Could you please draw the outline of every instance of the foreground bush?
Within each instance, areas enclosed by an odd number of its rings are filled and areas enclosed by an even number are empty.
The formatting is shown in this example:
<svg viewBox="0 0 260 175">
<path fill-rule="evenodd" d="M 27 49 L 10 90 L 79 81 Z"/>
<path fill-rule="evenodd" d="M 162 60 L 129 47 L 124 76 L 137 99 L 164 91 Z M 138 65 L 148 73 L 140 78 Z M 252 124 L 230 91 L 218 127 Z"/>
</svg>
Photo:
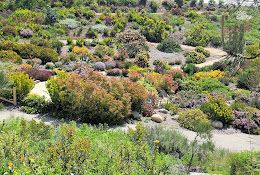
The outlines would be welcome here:
<svg viewBox="0 0 260 175">
<path fill-rule="evenodd" d="M 157 49 L 163 52 L 170 53 L 176 52 L 180 52 L 182 50 L 180 45 L 175 41 L 171 39 L 167 38 L 168 39 L 164 39 L 157 47 Z"/>
<path fill-rule="evenodd" d="M 78 74 L 60 74 L 55 78 L 51 78 L 47 83 L 47 88 L 50 94 L 52 101 L 57 108 L 57 116 L 59 116 L 73 120 L 78 120 L 86 122 L 98 124 L 99 123 L 118 124 L 123 122 L 125 118 L 129 116 L 131 109 L 131 105 L 133 110 L 140 110 L 142 102 L 145 100 L 145 88 L 138 84 L 139 83 L 124 82 L 115 78 L 110 81 L 108 78 L 95 72 L 92 71 L 82 79 Z"/>
<path fill-rule="evenodd" d="M 158 148 L 152 149 L 149 144 L 136 133 L 129 133 L 125 134 L 121 131 L 108 131 L 106 126 L 92 127 L 84 123 L 79 129 L 74 122 L 69 125 L 54 126 L 46 125 L 42 121 L 38 123 L 33 120 L 31 121 L 21 120 L 17 118 L 6 122 L 1 122 L 0 126 L 1 130 L 0 135 L 1 140 L 0 145 L 1 152 L 0 153 L 0 174 L 18 173 L 19 174 L 32 174 L 36 173 L 43 174 L 101 174 L 105 173 L 110 174 L 123 174 L 127 172 L 131 174 L 139 174 L 143 175 L 148 174 L 168 174 L 172 173 L 173 163 L 175 159 L 173 156 L 167 156 L 163 153 L 159 153 Z M 145 129 L 138 133 L 149 133 Z M 140 138 L 141 142 L 136 141 L 135 138 Z"/>
</svg>

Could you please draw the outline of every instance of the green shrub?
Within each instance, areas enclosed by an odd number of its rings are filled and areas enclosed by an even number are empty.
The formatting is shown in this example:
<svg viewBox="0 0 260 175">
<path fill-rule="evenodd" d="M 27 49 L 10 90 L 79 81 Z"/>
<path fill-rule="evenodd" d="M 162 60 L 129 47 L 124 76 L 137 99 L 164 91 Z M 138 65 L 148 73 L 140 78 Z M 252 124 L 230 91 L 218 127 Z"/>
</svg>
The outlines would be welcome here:
<svg viewBox="0 0 260 175">
<path fill-rule="evenodd" d="M 251 89 L 257 86 L 258 84 L 259 86 L 260 80 L 260 73 L 258 68 L 254 67 L 248 67 L 250 68 L 246 69 L 239 74 L 237 82 L 238 82 L 238 87 L 247 89 Z"/>
<path fill-rule="evenodd" d="M 186 63 L 192 63 L 197 64 L 204 63 L 206 61 L 206 57 L 203 53 L 199 53 L 195 51 L 192 51 L 188 53 L 186 59 Z"/>
<path fill-rule="evenodd" d="M 154 13 L 156 13 L 158 8 L 158 3 L 156 2 L 158 1 L 152 0 L 150 4 L 151 11 Z"/>
<path fill-rule="evenodd" d="M 9 50 L 0 50 L 0 61 L 9 61 L 20 64 L 22 63 L 22 59 L 16 52 Z"/>
<path fill-rule="evenodd" d="M 0 50 L 11 50 L 15 52 L 21 57 L 24 59 L 28 59 L 29 57 L 41 59 L 43 64 L 47 63 L 48 62 L 57 62 L 58 60 L 58 53 L 55 51 L 53 49 L 44 47 L 36 46 L 32 44 L 18 44 L 12 41 L 5 41 L 0 43 Z"/>
<path fill-rule="evenodd" d="M 145 37 L 139 34 L 139 32 L 126 32 L 119 34 L 119 35 L 116 42 L 119 47 L 119 49 L 126 51 L 128 55 L 130 58 L 134 58 L 139 51 L 143 50 L 148 51 L 149 49 L 149 48 L 146 41 Z"/>
<path fill-rule="evenodd" d="M 216 79 L 202 79 L 204 80 L 200 80 L 198 83 L 199 86 L 202 91 L 215 92 L 215 91 L 222 92 L 226 93 L 229 89 L 229 88 L 230 87 L 226 86 L 218 80 Z"/>
<path fill-rule="evenodd" d="M 4 110 L 5 108 L 5 107 L 1 102 L 0 104 L 0 111 Z"/>
<path fill-rule="evenodd" d="M 13 83 L 13 86 L 16 87 L 17 91 L 17 99 L 19 100 L 23 100 L 27 95 L 33 88 L 35 84 L 33 79 L 29 78 L 29 75 L 28 75 L 23 72 L 14 72 L 10 73 L 10 79 Z"/>
<path fill-rule="evenodd" d="M 22 10 L 17 10 L 13 13 L 12 14 L 10 18 L 10 21 L 12 21 L 16 23 L 26 23 L 30 24 L 34 23 L 35 24 L 43 24 L 44 20 L 44 17 L 43 19 L 42 14 L 35 12 L 25 9 L 20 9 Z"/>
<path fill-rule="evenodd" d="M 163 52 L 170 53 L 176 52 L 180 52 L 182 50 L 180 45 L 175 41 L 171 39 L 167 38 L 168 39 L 164 39 L 157 47 L 157 49 Z"/>
<path fill-rule="evenodd" d="M 52 44 L 50 41 L 46 41 L 45 39 L 37 38 L 32 38 L 30 42 L 32 44 L 38 46 L 44 47 L 51 48 Z"/>
<path fill-rule="evenodd" d="M 27 97 L 24 98 L 22 104 L 23 102 L 23 106 L 21 107 L 21 111 L 25 112 L 26 113 L 31 114 L 44 113 L 48 111 L 48 102 L 46 102 L 46 100 L 44 96 L 40 96 L 35 94 L 28 94 Z"/>
<path fill-rule="evenodd" d="M 164 39 L 168 37 L 169 37 L 169 31 L 166 31 L 166 25 L 167 27 L 166 21 L 161 21 L 154 19 L 150 19 L 146 17 L 145 17 L 143 26 L 140 29 L 140 33 L 145 36 L 148 41 L 151 42 L 156 42 L 156 43 L 160 42 Z"/>
<path fill-rule="evenodd" d="M 204 113 L 208 115 L 211 120 L 217 120 L 223 122 L 224 124 L 232 122 L 234 119 L 234 115 L 232 112 L 231 108 L 225 103 L 226 99 L 222 98 L 222 96 L 220 96 L 216 97 L 209 94 L 208 95 L 208 102 L 201 104 L 200 108 Z"/>
<path fill-rule="evenodd" d="M 235 174 L 239 175 L 248 174 L 255 174 L 259 173 L 258 169 L 260 168 L 260 152 L 254 152 L 244 151 L 246 152 L 235 153 L 232 155 L 231 156 L 229 160 L 230 170 L 229 174 Z"/>
<path fill-rule="evenodd" d="M 144 67 L 149 67 L 150 54 L 146 51 L 141 51 L 139 52 L 138 52 L 135 58 L 135 65 L 136 63 L 139 67 L 146 68 Z"/>
<path fill-rule="evenodd" d="M 132 29 L 137 30 L 139 29 L 139 25 L 137 23 L 133 23 L 131 27 Z"/>
<path fill-rule="evenodd" d="M 158 93 L 155 87 L 148 83 L 147 84 L 144 80 L 140 80 L 136 82 L 138 83 L 145 87 L 147 94 L 149 93 L 156 94 L 157 97 L 158 95 L 157 96 Z"/>
<path fill-rule="evenodd" d="M 188 73 L 186 74 L 192 75 L 198 72 L 199 72 L 199 67 L 194 66 L 196 65 L 190 64 L 186 64 L 182 65 L 183 72 Z"/>
<path fill-rule="evenodd" d="M 67 45 L 69 45 L 73 44 L 73 41 L 71 37 L 68 37 L 67 40 Z"/>
<path fill-rule="evenodd" d="M 88 18 L 88 20 L 92 18 L 92 20 L 95 16 L 96 12 L 94 10 L 90 10 L 84 13 L 83 12 L 84 18 L 85 16 L 87 20 Z"/>
<path fill-rule="evenodd" d="M 187 37 L 186 39 L 186 43 L 187 45 L 196 46 L 201 46 L 206 47 L 208 44 L 210 40 L 211 35 L 207 30 L 203 29 L 203 28 L 202 24 L 197 24 L 199 25 L 194 25 L 190 30 L 185 32 L 185 36 Z"/>
<path fill-rule="evenodd" d="M 196 125 L 204 124 L 211 125 L 210 121 L 208 120 L 208 116 L 201 111 L 202 110 L 196 109 L 190 109 L 179 113 L 177 120 L 182 127 L 189 129 L 194 131 L 196 129 Z"/>
<path fill-rule="evenodd" d="M 197 53 L 202 53 L 207 57 L 211 56 L 210 55 L 210 53 L 207 49 L 206 51 L 202 46 L 198 46 L 196 47 L 195 47 L 194 51 L 199 52 Z"/>
</svg>

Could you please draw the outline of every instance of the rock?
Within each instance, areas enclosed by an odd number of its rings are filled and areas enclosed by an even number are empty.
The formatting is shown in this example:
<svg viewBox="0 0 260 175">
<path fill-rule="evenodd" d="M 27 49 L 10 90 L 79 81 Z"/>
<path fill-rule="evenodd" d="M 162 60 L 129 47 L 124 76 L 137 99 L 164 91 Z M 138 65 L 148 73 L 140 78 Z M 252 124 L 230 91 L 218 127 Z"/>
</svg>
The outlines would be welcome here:
<svg viewBox="0 0 260 175">
<path fill-rule="evenodd" d="M 34 58 L 33 60 L 35 63 L 36 64 L 40 64 L 38 65 L 42 64 L 42 60 L 38 58 Z"/>
<path fill-rule="evenodd" d="M 48 66 L 54 67 L 55 65 L 55 64 L 51 62 L 48 62 L 44 65 L 50 65 Z"/>
<path fill-rule="evenodd" d="M 40 83 L 40 80 L 35 80 L 34 83 L 36 84 Z"/>
<path fill-rule="evenodd" d="M 151 118 L 152 120 L 157 122 L 160 123 L 163 121 L 161 115 L 157 114 L 155 114 L 151 116 Z"/>
<path fill-rule="evenodd" d="M 140 114 L 136 111 L 132 111 L 131 114 L 131 116 L 133 119 L 140 120 L 141 118 Z"/>
<path fill-rule="evenodd" d="M 214 128 L 223 128 L 223 123 L 220 121 L 212 121 L 211 124 Z"/>
<path fill-rule="evenodd" d="M 73 71 L 72 67 L 69 65 L 64 65 L 63 67 L 65 71 L 69 72 Z"/>
<path fill-rule="evenodd" d="M 166 114 L 168 113 L 168 110 L 164 109 L 159 109 L 159 112 Z"/>
<path fill-rule="evenodd" d="M 167 91 L 169 95 L 174 95 L 175 93 L 175 91 L 174 91 L 170 89 L 170 90 Z"/>
<path fill-rule="evenodd" d="M 160 91 L 159 96 L 160 97 L 167 97 L 167 94 L 165 90 L 164 89 Z"/>
<path fill-rule="evenodd" d="M 226 103 L 229 107 L 230 106 L 235 103 L 235 100 L 228 100 L 230 101 L 226 101 Z"/>
<path fill-rule="evenodd" d="M 59 61 L 55 63 L 56 68 L 57 67 L 61 67 L 62 66 L 62 62 Z"/>
<path fill-rule="evenodd" d="M 176 119 L 180 116 L 178 115 L 174 115 L 170 118 L 173 120 L 178 120 Z"/>
</svg>

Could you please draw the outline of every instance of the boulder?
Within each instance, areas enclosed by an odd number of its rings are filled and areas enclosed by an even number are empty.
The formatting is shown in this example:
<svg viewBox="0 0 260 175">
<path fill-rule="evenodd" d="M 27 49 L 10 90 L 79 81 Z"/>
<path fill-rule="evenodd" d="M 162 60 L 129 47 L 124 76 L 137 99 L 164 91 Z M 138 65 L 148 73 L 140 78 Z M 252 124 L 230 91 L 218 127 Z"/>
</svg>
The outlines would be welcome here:
<svg viewBox="0 0 260 175">
<path fill-rule="evenodd" d="M 48 65 L 52 67 L 55 67 L 55 64 L 51 62 L 48 62 L 44 65 Z"/>
<path fill-rule="evenodd" d="M 211 124 L 214 128 L 223 128 L 223 123 L 220 121 L 212 121 Z"/>
<path fill-rule="evenodd" d="M 160 91 L 159 96 L 159 97 L 163 97 L 161 98 L 166 97 L 167 97 L 167 94 L 165 90 L 164 89 Z"/>
<path fill-rule="evenodd" d="M 159 109 L 159 113 L 160 112 L 164 114 L 167 114 L 168 112 L 168 110 L 164 109 Z"/>
<path fill-rule="evenodd" d="M 57 67 L 61 67 L 62 66 L 62 62 L 60 61 L 59 61 L 55 63 L 56 68 Z"/>
<path fill-rule="evenodd" d="M 157 114 L 155 114 L 151 116 L 151 118 L 152 120 L 157 122 L 160 123 L 163 121 L 161 115 Z"/>
<path fill-rule="evenodd" d="M 136 111 L 132 111 L 131 114 L 131 116 L 133 119 L 140 120 L 141 118 L 140 114 Z"/>
<path fill-rule="evenodd" d="M 174 95 L 175 93 L 175 91 L 170 89 L 169 91 L 168 89 L 167 93 L 170 95 Z"/>
</svg>

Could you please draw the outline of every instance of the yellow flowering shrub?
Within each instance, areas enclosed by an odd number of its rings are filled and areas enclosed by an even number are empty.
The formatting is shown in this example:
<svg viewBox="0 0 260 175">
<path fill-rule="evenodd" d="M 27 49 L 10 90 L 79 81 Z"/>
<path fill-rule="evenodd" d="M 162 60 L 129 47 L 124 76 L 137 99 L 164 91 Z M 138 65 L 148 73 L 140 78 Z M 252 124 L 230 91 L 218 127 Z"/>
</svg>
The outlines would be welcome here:
<svg viewBox="0 0 260 175">
<path fill-rule="evenodd" d="M 162 78 L 162 75 L 158 73 L 152 72 L 148 72 L 144 74 L 145 81 L 150 84 L 156 87 L 158 87 L 159 82 L 158 80 Z"/>
<path fill-rule="evenodd" d="M 80 47 L 76 46 L 73 48 L 73 53 L 77 54 L 81 54 L 82 52 Z"/>
<path fill-rule="evenodd" d="M 210 125 L 210 121 L 208 120 L 208 116 L 205 114 L 199 109 L 192 109 L 188 110 L 185 111 L 181 112 L 180 112 L 178 117 L 177 120 L 179 122 L 180 126 L 189 129 L 194 130 L 196 126 L 194 125 L 197 125 L 201 123 L 205 123 L 209 125 Z"/>
<path fill-rule="evenodd" d="M 209 79 L 211 78 L 216 79 L 220 79 L 224 77 L 225 72 L 218 70 L 212 70 L 209 72 L 199 72 L 194 74 L 194 77 L 199 80 L 204 79 Z"/>
<path fill-rule="evenodd" d="M 142 72 L 143 68 L 136 66 L 138 65 L 133 65 L 132 67 L 128 69 L 129 73 L 132 71 L 136 71 L 140 73 Z"/>
<path fill-rule="evenodd" d="M 89 53 L 89 49 L 88 51 L 87 47 L 81 47 L 81 53 L 84 54 Z"/>
<path fill-rule="evenodd" d="M 206 103 L 201 104 L 200 108 L 204 113 L 208 115 L 211 120 L 216 120 L 220 121 L 224 123 L 229 123 L 234 120 L 234 115 L 230 107 L 224 102 L 227 100 L 220 95 L 216 96 L 213 96 L 209 94 L 207 94 L 208 100 Z"/>
<path fill-rule="evenodd" d="M 10 80 L 13 81 L 13 86 L 16 87 L 17 91 L 17 96 L 18 100 L 23 100 L 24 97 L 32 90 L 35 85 L 34 83 L 34 79 L 30 78 L 28 74 L 26 74 L 23 72 L 13 72 L 8 76 L 10 76 Z"/>
</svg>

